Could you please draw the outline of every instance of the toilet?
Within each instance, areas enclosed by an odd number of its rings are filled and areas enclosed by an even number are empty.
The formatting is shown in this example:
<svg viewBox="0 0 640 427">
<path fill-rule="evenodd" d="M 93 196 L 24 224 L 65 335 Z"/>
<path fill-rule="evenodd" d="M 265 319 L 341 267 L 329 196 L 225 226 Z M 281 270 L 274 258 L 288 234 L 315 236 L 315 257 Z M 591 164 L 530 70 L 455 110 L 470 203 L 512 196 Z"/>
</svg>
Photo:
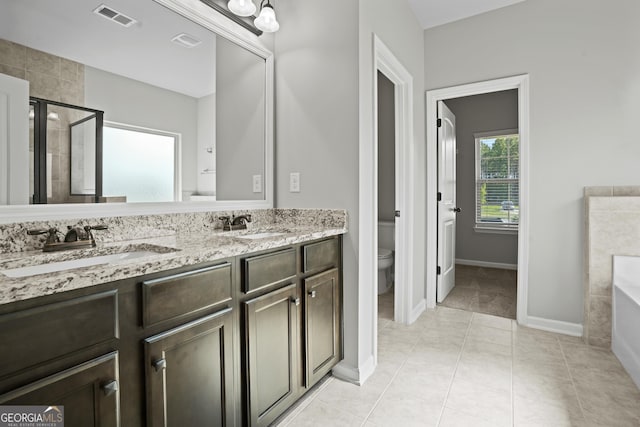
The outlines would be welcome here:
<svg viewBox="0 0 640 427">
<path fill-rule="evenodd" d="M 378 295 L 384 294 L 390 289 L 392 284 L 391 275 L 391 268 L 393 264 L 393 253 L 390 249 L 380 248 L 378 250 Z"/>
<path fill-rule="evenodd" d="M 393 286 L 393 263 L 394 259 L 393 250 L 395 246 L 395 222 L 391 221 L 378 221 L 378 296 L 385 293 Z"/>
</svg>

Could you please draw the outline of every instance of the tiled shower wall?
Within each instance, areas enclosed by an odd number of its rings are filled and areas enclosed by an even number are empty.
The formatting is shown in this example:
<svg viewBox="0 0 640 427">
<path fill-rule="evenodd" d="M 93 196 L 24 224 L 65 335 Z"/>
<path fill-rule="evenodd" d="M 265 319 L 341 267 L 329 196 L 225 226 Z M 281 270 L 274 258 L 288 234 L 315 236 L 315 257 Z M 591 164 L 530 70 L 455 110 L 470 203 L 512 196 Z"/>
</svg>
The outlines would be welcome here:
<svg viewBox="0 0 640 427">
<path fill-rule="evenodd" d="M 640 186 L 622 186 L 620 187 L 586 187 L 584 191 L 585 201 L 585 229 L 584 318 L 584 338 L 588 344 L 604 347 L 611 347 L 612 291 L 612 275 L 613 255 L 640 256 Z"/>
<path fill-rule="evenodd" d="M 35 97 L 80 106 L 84 106 L 84 65 L 73 61 L 15 43 L 0 39 L 0 72 L 18 78 L 29 81 L 29 95 Z M 59 112 L 60 121 L 49 121 L 47 136 L 48 143 L 47 152 L 51 162 L 51 196 L 47 203 L 62 203 L 70 201 L 69 165 L 70 153 L 70 145 L 69 124 L 79 118 L 78 113 L 62 108 Z M 31 134 L 30 143 L 32 144 L 33 138 Z M 33 152 L 32 145 L 29 151 Z"/>
</svg>

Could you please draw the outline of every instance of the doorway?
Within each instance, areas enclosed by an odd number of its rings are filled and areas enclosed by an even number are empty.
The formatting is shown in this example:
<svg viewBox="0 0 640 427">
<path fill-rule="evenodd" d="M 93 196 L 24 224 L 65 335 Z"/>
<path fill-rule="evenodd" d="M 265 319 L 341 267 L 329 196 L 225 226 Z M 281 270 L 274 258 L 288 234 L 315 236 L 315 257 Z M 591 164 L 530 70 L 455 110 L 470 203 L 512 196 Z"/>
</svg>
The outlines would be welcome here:
<svg viewBox="0 0 640 427">
<path fill-rule="evenodd" d="M 426 125 L 427 129 L 427 141 L 431 141 L 427 146 L 427 229 L 427 307 L 435 309 L 437 297 L 438 271 L 438 258 L 437 253 L 439 245 L 437 210 L 438 210 L 438 164 L 437 136 L 438 102 L 449 99 L 516 89 L 518 94 L 518 119 L 520 168 L 519 173 L 519 211 L 517 253 L 517 287 L 516 320 L 522 324 L 527 324 L 527 277 L 529 226 L 529 85 L 528 74 L 429 91 L 426 93 L 427 109 Z"/>
<path fill-rule="evenodd" d="M 447 99 L 439 102 L 439 114 L 442 119 L 439 135 L 453 135 L 451 145 L 455 145 L 455 153 L 449 157 L 446 150 L 440 150 L 439 161 L 450 160 L 445 165 L 439 165 L 439 180 L 450 184 L 439 186 L 443 196 L 438 206 L 439 216 L 450 216 L 453 227 L 443 227 L 447 234 L 440 232 L 439 252 L 447 254 L 438 264 L 442 266 L 437 293 L 438 304 L 448 307 L 515 319 L 517 295 L 517 250 L 519 211 L 519 144 L 518 121 L 518 90 L 510 90 Z M 449 240 L 455 244 L 445 252 Z M 454 238 L 447 240 L 448 233 L 455 233 Z M 455 129 L 448 129 L 449 123 L 455 123 Z M 454 177 L 447 177 L 450 170 Z M 451 197 L 455 201 L 449 206 Z"/>
<path fill-rule="evenodd" d="M 378 204 L 377 208 L 378 218 L 378 254 L 378 320 L 381 328 L 394 319 L 395 265 L 394 266 L 395 244 L 396 187 L 396 157 L 395 120 L 395 85 L 378 69 L 377 74 L 377 125 L 378 135 L 377 139 L 378 155 L 377 167 L 378 171 Z"/>
</svg>

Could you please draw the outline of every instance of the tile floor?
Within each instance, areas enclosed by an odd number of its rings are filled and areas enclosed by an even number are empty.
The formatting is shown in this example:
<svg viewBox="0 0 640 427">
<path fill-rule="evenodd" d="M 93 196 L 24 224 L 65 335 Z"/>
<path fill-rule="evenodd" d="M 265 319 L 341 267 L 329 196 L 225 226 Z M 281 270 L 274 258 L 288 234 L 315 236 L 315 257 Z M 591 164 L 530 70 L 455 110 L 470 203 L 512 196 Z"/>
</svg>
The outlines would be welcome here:
<svg viewBox="0 0 640 427">
<path fill-rule="evenodd" d="M 441 304 L 443 306 L 515 319 L 516 315 L 517 287 L 517 271 L 461 265 L 456 265 L 456 284 L 454 288 Z"/>
<path fill-rule="evenodd" d="M 363 426 L 367 427 L 454 426 L 640 426 L 640 392 L 610 351 L 584 345 L 580 339 L 521 327 L 509 319 L 439 306 L 436 310 L 428 310 L 413 325 L 404 326 L 386 319 L 388 312 L 380 312 L 378 366 L 372 376 L 361 388 L 329 376 L 277 422 L 277 426 Z"/>
</svg>

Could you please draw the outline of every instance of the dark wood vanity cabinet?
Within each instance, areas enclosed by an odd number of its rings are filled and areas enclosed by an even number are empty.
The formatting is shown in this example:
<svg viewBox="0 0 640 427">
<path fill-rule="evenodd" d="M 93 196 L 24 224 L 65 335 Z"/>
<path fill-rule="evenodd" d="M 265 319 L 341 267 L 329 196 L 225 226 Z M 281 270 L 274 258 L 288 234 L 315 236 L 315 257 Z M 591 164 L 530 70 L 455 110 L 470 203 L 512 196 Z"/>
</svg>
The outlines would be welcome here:
<svg viewBox="0 0 640 427">
<path fill-rule="evenodd" d="M 0 405 L 30 405 L 63 407 L 64 425 L 68 427 L 85 427 L 89 426 L 112 427 L 120 426 L 120 409 L 118 367 L 118 352 L 113 352 L 44 378 L 4 394 L 0 396 Z"/>
<path fill-rule="evenodd" d="M 304 322 L 305 340 L 305 386 L 310 387 L 330 371 L 331 369 L 341 358 L 341 332 L 340 301 L 341 295 L 339 271 L 336 267 L 323 273 L 312 276 L 304 280 L 305 310 Z"/>
<path fill-rule="evenodd" d="M 341 239 L 337 237 L 241 259 L 243 295 L 239 296 L 243 313 L 242 342 L 242 351 L 245 362 L 243 369 L 245 424 L 252 426 L 265 426 L 270 424 L 309 388 L 329 372 L 342 357 L 341 332 L 342 323 L 341 312 Z"/>
<path fill-rule="evenodd" d="M 247 415 L 251 426 L 267 426 L 298 398 L 299 337 L 298 316 L 299 301 L 296 284 L 291 284 L 261 296 L 244 302 L 243 307 L 245 316 L 244 345 L 246 362 L 244 373 Z"/>
<path fill-rule="evenodd" d="M 145 339 L 145 351 L 147 425 L 155 427 L 174 426 L 230 426 L 235 424 L 234 419 L 233 392 L 232 309 L 228 308 L 219 312 Z"/>
<path fill-rule="evenodd" d="M 340 360 L 342 352 L 341 236 L 124 280 L 17 302 L 0 306 L 0 405 L 64 405 L 65 426 L 261 426 L 270 424 Z"/>
</svg>

